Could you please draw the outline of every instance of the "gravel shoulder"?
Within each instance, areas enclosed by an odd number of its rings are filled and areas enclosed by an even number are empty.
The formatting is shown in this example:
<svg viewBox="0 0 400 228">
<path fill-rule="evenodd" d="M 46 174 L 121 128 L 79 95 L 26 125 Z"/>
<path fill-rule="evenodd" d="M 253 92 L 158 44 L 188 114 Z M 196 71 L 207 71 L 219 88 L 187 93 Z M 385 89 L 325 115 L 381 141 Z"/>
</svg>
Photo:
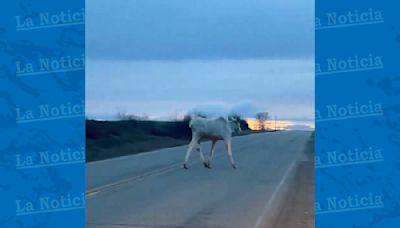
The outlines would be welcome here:
<svg viewBox="0 0 400 228">
<path fill-rule="evenodd" d="M 280 212 L 273 226 L 275 228 L 289 228 L 293 227 L 300 228 L 314 228 L 314 192 L 315 188 L 314 173 L 314 141 L 312 136 L 305 149 L 304 157 L 300 161 L 294 171 L 293 179 L 289 187 L 286 199 L 283 204 Z"/>
</svg>

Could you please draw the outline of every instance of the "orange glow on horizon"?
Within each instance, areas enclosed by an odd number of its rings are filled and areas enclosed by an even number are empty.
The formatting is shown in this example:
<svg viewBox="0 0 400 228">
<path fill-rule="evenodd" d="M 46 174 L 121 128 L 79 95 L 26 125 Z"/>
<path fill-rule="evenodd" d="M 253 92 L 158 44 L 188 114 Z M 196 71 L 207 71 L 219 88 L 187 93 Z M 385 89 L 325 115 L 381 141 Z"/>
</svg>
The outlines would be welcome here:
<svg viewBox="0 0 400 228">
<path fill-rule="evenodd" d="M 311 129 L 314 129 L 314 123 L 298 123 L 293 121 L 277 120 L 275 123 L 275 120 L 266 120 L 268 121 L 264 121 L 264 129 L 275 130 L 273 129 L 284 130 L 288 129 L 292 126 L 300 124 L 307 126 Z M 251 130 L 261 130 L 260 124 L 259 123 L 257 119 L 251 118 L 246 119 L 246 120 Z"/>
</svg>

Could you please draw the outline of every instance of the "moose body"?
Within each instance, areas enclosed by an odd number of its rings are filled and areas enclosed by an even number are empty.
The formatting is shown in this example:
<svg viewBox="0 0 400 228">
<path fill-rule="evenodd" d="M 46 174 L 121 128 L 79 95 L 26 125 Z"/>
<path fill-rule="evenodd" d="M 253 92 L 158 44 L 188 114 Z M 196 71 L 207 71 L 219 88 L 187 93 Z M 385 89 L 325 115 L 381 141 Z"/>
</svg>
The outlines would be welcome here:
<svg viewBox="0 0 400 228">
<path fill-rule="evenodd" d="M 236 168 L 232 154 L 231 143 L 232 133 L 237 133 L 241 132 L 239 120 L 235 119 L 230 119 L 228 120 L 222 117 L 214 119 L 209 119 L 201 117 L 192 117 L 189 123 L 189 126 L 192 131 L 192 139 L 189 145 L 185 158 L 184 164 L 184 168 L 187 169 L 187 163 L 189 159 L 191 153 L 194 148 L 200 153 L 200 158 L 202 159 L 203 163 L 206 168 L 211 168 L 211 162 L 213 158 L 215 151 L 215 145 L 218 140 L 223 140 L 230 160 L 233 168 Z M 211 146 L 210 155 L 208 160 L 206 160 L 201 150 L 200 145 L 200 139 L 208 139 L 212 142 Z"/>
</svg>

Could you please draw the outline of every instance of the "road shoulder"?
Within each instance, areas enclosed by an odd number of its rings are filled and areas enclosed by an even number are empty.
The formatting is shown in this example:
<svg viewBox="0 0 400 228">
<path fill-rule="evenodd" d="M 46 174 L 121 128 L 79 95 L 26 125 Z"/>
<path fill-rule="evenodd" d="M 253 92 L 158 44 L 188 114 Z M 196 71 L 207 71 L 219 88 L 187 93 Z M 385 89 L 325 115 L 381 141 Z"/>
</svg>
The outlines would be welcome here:
<svg viewBox="0 0 400 228">
<path fill-rule="evenodd" d="M 299 162 L 294 172 L 293 180 L 289 188 L 286 199 L 283 203 L 282 208 L 273 226 L 275 228 L 286 228 L 290 227 L 303 228 L 314 228 L 314 191 L 315 187 L 314 174 L 314 159 L 313 140 L 309 141 L 305 151 L 304 159 Z"/>
</svg>

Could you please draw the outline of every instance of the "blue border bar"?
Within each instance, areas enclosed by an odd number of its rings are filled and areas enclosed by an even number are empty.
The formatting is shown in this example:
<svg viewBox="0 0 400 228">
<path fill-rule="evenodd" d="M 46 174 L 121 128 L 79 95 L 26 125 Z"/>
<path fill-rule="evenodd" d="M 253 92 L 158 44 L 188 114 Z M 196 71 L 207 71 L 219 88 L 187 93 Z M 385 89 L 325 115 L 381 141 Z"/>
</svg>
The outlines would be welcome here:
<svg viewBox="0 0 400 228">
<path fill-rule="evenodd" d="M 40 0 L 35 1 L 15 0 L 2 5 L 0 24 L 0 128 L 1 133 L 0 146 L 0 200 L 1 204 L 0 227 L 84 227 L 85 223 L 85 149 L 85 116 L 84 96 L 85 86 L 84 80 L 85 66 L 85 38 L 84 25 L 85 21 L 84 0 L 64 0 L 60 1 Z"/>
<path fill-rule="evenodd" d="M 316 228 L 332 227 L 398 227 L 400 223 L 400 72 L 399 64 L 400 54 L 400 15 L 394 2 L 370 0 L 366 1 L 316 1 L 316 107 L 315 210 Z"/>
</svg>

